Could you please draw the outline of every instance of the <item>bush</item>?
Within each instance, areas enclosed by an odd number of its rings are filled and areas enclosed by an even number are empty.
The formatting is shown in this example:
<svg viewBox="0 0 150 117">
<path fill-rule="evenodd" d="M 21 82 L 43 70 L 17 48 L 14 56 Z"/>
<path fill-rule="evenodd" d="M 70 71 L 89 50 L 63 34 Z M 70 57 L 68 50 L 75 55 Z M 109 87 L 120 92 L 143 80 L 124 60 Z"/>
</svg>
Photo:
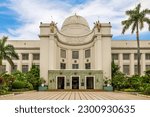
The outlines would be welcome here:
<svg viewBox="0 0 150 117">
<path fill-rule="evenodd" d="M 33 90 L 33 85 L 31 83 L 27 82 L 25 85 L 25 88 L 30 89 L 28 90 Z"/>
<path fill-rule="evenodd" d="M 150 95 L 150 86 L 146 88 L 144 92 L 144 94 L 149 95 Z"/>
<path fill-rule="evenodd" d="M 135 89 L 127 88 L 129 89 L 125 89 L 122 91 L 129 92 L 136 92 L 136 90 Z"/>
<path fill-rule="evenodd" d="M 13 81 L 12 88 L 13 89 L 20 89 L 25 88 L 25 85 L 26 83 L 22 81 L 15 81 L 14 83 Z"/>
</svg>

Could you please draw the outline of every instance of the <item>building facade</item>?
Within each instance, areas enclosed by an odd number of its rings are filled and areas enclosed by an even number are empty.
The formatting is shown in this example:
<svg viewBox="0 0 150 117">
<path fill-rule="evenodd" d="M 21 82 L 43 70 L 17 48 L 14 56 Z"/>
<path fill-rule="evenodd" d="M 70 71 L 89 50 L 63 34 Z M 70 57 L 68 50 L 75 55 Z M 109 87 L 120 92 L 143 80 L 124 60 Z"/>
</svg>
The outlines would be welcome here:
<svg viewBox="0 0 150 117">
<path fill-rule="evenodd" d="M 45 79 L 49 89 L 103 89 L 103 79 L 106 77 L 110 79 L 111 77 L 111 63 L 112 59 L 115 60 L 115 63 L 120 66 L 120 70 L 128 75 L 132 75 L 137 73 L 137 50 L 136 41 L 118 41 L 112 40 L 111 27 L 111 23 L 100 23 L 99 21 L 95 22 L 93 27 L 94 28 L 90 29 L 87 21 L 82 17 L 77 15 L 73 15 L 65 19 L 65 20 L 60 30 L 57 27 L 55 22 L 47 23 L 40 23 L 40 32 L 39 36 L 40 40 L 9 40 L 8 43 L 14 45 L 16 51 L 19 55 L 19 60 L 13 60 L 15 64 L 15 68 L 13 70 L 7 61 L 3 59 L 3 69 L 10 73 L 16 70 L 19 70 L 23 72 L 27 72 L 31 68 L 32 64 L 39 66 L 40 70 L 40 76 Z M 144 71 L 150 68 L 150 41 L 141 41 L 141 73 L 144 74 Z"/>
</svg>

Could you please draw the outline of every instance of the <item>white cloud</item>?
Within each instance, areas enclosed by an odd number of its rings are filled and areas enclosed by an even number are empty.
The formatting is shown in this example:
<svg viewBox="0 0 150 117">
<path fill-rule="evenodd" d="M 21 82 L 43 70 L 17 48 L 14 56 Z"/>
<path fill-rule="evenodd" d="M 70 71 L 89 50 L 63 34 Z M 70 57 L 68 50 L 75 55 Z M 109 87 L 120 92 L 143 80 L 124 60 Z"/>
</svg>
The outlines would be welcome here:
<svg viewBox="0 0 150 117">
<path fill-rule="evenodd" d="M 121 21 L 124 20 L 125 16 L 125 11 L 129 9 L 133 8 L 140 2 L 142 3 L 142 7 L 145 8 L 149 8 L 150 4 L 150 1 L 146 0 L 108 0 L 90 0 L 85 3 L 77 5 L 72 5 L 68 3 L 70 2 L 65 2 L 58 0 L 10 0 L 9 8 L 14 11 L 16 12 L 17 20 L 23 24 L 18 28 L 16 29 L 8 29 L 8 30 L 10 34 L 10 38 L 25 39 L 38 39 L 39 30 L 39 26 L 40 22 L 48 22 L 52 21 L 51 16 L 53 16 L 53 20 L 57 22 L 58 23 L 58 27 L 60 28 L 65 18 L 76 13 L 86 18 L 90 25 L 90 27 L 93 27 L 93 22 L 94 22 L 99 19 L 101 23 L 102 22 L 111 22 L 112 26 L 113 26 L 112 31 L 112 33 L 116 35 L 121 33 Z"/>
</svg>

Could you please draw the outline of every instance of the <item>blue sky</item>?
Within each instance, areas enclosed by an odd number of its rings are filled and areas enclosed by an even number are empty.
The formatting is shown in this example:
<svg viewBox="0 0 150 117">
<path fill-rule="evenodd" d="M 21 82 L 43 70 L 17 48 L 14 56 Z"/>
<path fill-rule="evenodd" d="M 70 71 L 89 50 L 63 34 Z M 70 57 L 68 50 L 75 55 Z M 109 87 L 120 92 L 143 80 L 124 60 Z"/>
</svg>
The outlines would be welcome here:
<svg viewBox="0 0 150 117">
<path fill-rule="evenodd" d="M 89 24 L 91 29 L 93 28 L 93 22 L 100 20 L 100 22 L 111 22 L 112 26 L 112 29 L 113 39 L 118 40 L 132 40 L 136 39 L 135 36 L 130 34 L 130 30 L 126 32 L 125 36 L 121 34 L 122 27 L 121 25 L 121 21 L 127 18 L 125 15 L 125 11 L 129 9 L 133 9 L 138 3 L 142 3 L 142 9 L 149 8 L 150 4 L 150 0 L 0 0 L 0 37 L 4 35 L 8 35 L 10 39 L 40 39 L 38 38 L 39 30 L 39 26 L 40 22 L 49 22 L 53 20 L 58 23 L 58 28 L 60 29 L 63 22 L 65 18 L 76 13 L 86 18 Z M 150 40 L 150 32 L 148 31 L 148 27 L 146 24 L 145 27 L 141 32 L 140 35 L 140 39 L 143 40 Z"/>
</svg>

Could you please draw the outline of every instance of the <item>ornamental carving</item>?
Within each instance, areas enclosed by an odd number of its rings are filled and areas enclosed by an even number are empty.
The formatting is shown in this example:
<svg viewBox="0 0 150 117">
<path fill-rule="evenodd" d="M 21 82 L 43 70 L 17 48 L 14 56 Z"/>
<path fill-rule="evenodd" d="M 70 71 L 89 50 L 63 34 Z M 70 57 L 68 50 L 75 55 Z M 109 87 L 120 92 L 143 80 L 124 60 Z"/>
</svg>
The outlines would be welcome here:
<svg viewBox="0 0 150 117">
<path fill-rule="evenodd" d="M 94 23 L 95 26 L 93 27 L 97 28 L 98 32 L 100 32 L 101 26 L 100 22 L 99 21 L 99 20 Z"/>
<path fill-rule="evenodd" d="M 53 33 L 54 33 L 54 30 L 57 24 L 58 23 L 56 23 L 53 21 L 51 21 L 50 26 L 50 32 Z"/>
</svg>

